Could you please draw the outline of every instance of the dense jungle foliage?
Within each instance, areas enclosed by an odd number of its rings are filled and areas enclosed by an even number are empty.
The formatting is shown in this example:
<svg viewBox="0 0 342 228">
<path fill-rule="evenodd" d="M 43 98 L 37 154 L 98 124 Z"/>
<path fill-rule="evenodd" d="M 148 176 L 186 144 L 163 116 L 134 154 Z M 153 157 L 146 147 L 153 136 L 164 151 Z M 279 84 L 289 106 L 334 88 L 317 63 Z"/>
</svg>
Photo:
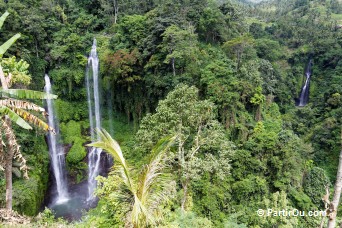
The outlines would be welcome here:
<svg viewBox="0 0 342 228">
<path fill-rule="evenodd" d="M 120 145 L 134 181 L 138 185 L 146 164 L 153 164 L 153 148 L 165 137 L 177 135 L 174 145 L 169 148 L 168 156 L 157 161 L 164 163 L 162 171 L 171 186 L 165 187 L 161 182 L 158 190 L 168 189 L 168 199 L 158 201 L 157 219 L 152 222 L 143 216 L 138 223 L 128 223 L 131 205 L 115 194 L 129 194 L 127 188 L 117 179 L 118 173 L 112 171 L 107 178 L 100 177 L 97 193 L 100 199 L 99 204 L 84 215 L 81 221 L 69 223 L 54 220 L 52 212 L 47 209 L 32 221 L 32 225 L 95 227 L 123 227 L 127 224 L 142 227 L 318 227 L 323 217 L 296 216 L 288 217 L 257 216 L 257 209 L 291 210 L 295 208 L 302 211 L 325 210 L 323 199 L 327 188 L 333 191 L 341 148 L 342 88 L 342 2 L 338 0 L 277 0 L 254 3 L 247 1 L 219 0 L 130 0 L 7 0 L 0 2 L 0 13 L 10 13 L 1 31 L 0 44 L 19 32 L 21 36 L 0 61 L 2 66 L 10 65 L 12 61 L 25 60 L 29 65 L 31 84 L 16 83 L 13 88 L 26 88 L 43 91 L 45 73 L 49 74 L 53 82 L 53 92 L 59 96 L 56 102 L 62 140 L 67 152 L 66 157 L 69 183 L 76 184 L 87 180 L 86 145 L 90 140 L 85 74 L 88 55 L 95 37 L 99 54 L 104 126 Z M 29 166 L 29 180 L 20 178 L 20 172 L 13 176 L 13 210 L 28 216 L 35 216 L 41 211 L 49 180 L 49 154 L 43 132 L 38 130 L 28 131 L 14 126 L 18 142 Z M 304 79 L 304 72 L 310 58 L 313 62 L 309 103 L 303 107 L 295 107 Z M 5 206 L 5 186 L 4 173 L 0 171 L 0 208 Z M 338 213 L 338 222 L 341 222 L 342 215 Z"/>
</svg>

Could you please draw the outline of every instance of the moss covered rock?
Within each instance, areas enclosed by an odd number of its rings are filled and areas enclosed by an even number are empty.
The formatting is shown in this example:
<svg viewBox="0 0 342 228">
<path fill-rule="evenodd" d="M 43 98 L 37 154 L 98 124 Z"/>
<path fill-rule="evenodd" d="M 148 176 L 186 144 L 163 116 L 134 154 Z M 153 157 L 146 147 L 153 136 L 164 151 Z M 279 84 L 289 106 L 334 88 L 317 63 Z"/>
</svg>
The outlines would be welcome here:
<svg viewBox="0 0 342 228">
<path fill-rule="evenodd" d="M 75 138 L 73 145 L 68 153 L 66 157 L 66 161 L 70 164 L 76 164 L 81 161 L 86 157 L 87 153 L 83 145 L 83 140 L 78 138 L 76 140 Z"/>
</svg>

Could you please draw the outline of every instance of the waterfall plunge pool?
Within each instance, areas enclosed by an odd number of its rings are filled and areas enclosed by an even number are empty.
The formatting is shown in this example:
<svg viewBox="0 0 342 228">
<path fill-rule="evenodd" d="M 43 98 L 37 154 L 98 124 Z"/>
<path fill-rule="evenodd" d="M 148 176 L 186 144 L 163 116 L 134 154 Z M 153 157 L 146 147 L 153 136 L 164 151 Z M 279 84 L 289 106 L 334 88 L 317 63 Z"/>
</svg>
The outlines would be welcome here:
<svg viewBox="0 0 342 228">
<path fill-rule="evenodd" d="M 91 202 L 87 200 L 88 194 L 87 183 L 86 181 L 76 185 L 70 186 L 69 198 L 64 201 L 59 200 L 48 204 L 48 208 L 52 211 L 56 218 L 62 218 L 68 221 L 68 222 L 77 221 L 81 220 L 82 216 L 90 209 L 95 207 L 99 201 L 96 198 Z"/>
</svg>

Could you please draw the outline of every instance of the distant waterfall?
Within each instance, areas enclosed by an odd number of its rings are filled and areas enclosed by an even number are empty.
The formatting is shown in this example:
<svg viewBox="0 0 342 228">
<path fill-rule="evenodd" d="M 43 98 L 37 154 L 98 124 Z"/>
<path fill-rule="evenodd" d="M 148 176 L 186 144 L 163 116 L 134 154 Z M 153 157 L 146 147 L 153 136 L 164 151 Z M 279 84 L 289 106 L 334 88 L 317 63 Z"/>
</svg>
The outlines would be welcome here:
<svg viewBox="0 0 342 228">
<path fill-rule="evenodd" d="M 92 142 L 100 139 L 95 135 L 95 128 L 100 129 L 101 127 L 100 99 L 99 90 L 99 76 L 98 78 L 99 70 L 99 60 L 97 55 L 96 46 L 96 39 L 94 39 L 93 45 L 88 59 L 88 63 L 86 71 L 86 82 L 88 103 L 89 115 L 91 138 Z M 99 175 L 100 169 L 100 162 L 101 154 L 102 150 L 97 148 L 92 148 L 88 156 L 88 201 L 92 201 L 94 198 L 93 194 L 96 187 L 96 182 L 95 178 Z"/>
<path fill-rule="evenodd" d="M 57 195 L 56 199 L 54 203 L 59 204 L 64 202 L 68 200 L 68 188 L 66 179 L 65 168 L 65 158 L 64 151 L 62 146 L 57 143 L 60 138 L 59 131 L 58 127 L 56 123 L 56 118 L 54 110 L 54 104 L 52 99 L 47 99 L 47 110 L 49 114 L 48 119 L 48 124 L 56 130 L 56 134 L 49 132 L 48 135 L 48 143 L 51 160 L 51 164 L 53 173 L 55 180 L 56 185 Z M 45 75 L 45 93 L 52 93 L 51 83 L 48 75 Z"/>
<path fill-rule="evenodd" d="M 306 79 L 304 84 L 301 90 L 301 92 L 298 100 L 298 106 L 302 107 L 306 105 L 308 103 L 309 97 L 310 80 L 312 73 L 312 64 L 313 66 L 312 60 L 310 60 L 307 66 L 305 73 Z"/>
</svg>

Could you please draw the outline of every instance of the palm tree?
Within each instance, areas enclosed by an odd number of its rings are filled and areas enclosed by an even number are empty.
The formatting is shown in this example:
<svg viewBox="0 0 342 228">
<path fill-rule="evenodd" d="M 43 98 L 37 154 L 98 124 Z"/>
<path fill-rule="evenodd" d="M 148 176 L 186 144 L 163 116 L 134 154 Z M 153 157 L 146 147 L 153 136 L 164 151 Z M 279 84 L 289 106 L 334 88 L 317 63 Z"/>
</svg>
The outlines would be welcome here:
<svg viewBox="0 0 342 228">
<path fill-rule="evenodd" d="M 26 165 L 26 161 L 20 151 L 20 147 L 17 142 L 14 132 L 11 125 L 12 121 L 24 129 L 33 129 L 28 123 L 35 125 L 46 131 L 55 131 L 35 115 L 27 111 L 41 112 L 45 117 L 47 114 L 44 108 L 38 106 L 33 103 L 17 99 L 27 98 L 34 99 L 49 99 L 57 97 L 37 91 L 13 89 L 1 89 L 0 92 L 1 97 L 0 104 L 0 169 L 5 169 L 6 189 L 6 209 L 12 210 L 12 168 L 13 164 L 12 163 L 13 159 L 17 160 L 20 164 L 20 169 L 24 174 L 24 178 L 28 178 L 28 168 Z M 4 147 L 3 134 L 6 141 L 6 147 Z M 2 72 L 0 68 L 0 78 Z M 16 99 L 10 98 L 15 97 Z"/>
<path fill-rule="evenodd" d="M 23 89 L 9 89 L 12 81 L 12 76 L 10 71 L 6 76 L 1 65 L 2 56 L 7 50 L 20 36 L 20 34 L 16 34 L 2 45 L 0 47 L 0 79 L 1 83 L 0 94 L 0 169 L 5 170 L 6 188 L 6 210 L 12 210 L 12 183 L 13 159 L 16 159 L 19 163 L 20 170 L 24 173 L 24 178 L 28 178 L 28 169 L 25 158 L 23 156 L 20 151 L 20 147 L 17 142 L 14 132 L 11 125 L 12 121 L 24 129 L 33 129 L 29 124 L 30 123 L 47 131 L 54 131 L 48 125 L 34 114 L 33 114 L 28 111 L 32 111 L 36 113 L 40 113 L 45 117 L 47 114 L 44 108 L 30 102 L 21 99 L 55 99 L 57 96 L 41 92 Z M 9 13 L 5 12 L 0 18 L 0 30 Z M 6 145 L 4 142 L 3 135 L 5 139 Z"/>
<path fill-rule="evenodd" d="M 170 179 L 170 176 L 163 174 L 167 158 L 166 153 L 170 148 L 176 137 L 167 137 L 158 142 L 152 151 L 152 157 L 149 165 L 144 165 L 136 178 L 133 178 L 133 172 L 126 163 L 119 145 L 108 133 L 107 130 L 97 130 L 101 140 L 87 145 L 103 149 L 113 156 L 115 165 L 107 180 L 104 178 L 99 178 L 101 184 L 97 192 L 98 195 L 116 203 L 116 210 L 120 208 L 124 218 L 126 227 L 144 227 L 153 226 L 160 222 L 163 214 L 160 206 L 164 202 L 168 201 L 174 195 L 175 189 L 175 182 Z"/>
</svg>

